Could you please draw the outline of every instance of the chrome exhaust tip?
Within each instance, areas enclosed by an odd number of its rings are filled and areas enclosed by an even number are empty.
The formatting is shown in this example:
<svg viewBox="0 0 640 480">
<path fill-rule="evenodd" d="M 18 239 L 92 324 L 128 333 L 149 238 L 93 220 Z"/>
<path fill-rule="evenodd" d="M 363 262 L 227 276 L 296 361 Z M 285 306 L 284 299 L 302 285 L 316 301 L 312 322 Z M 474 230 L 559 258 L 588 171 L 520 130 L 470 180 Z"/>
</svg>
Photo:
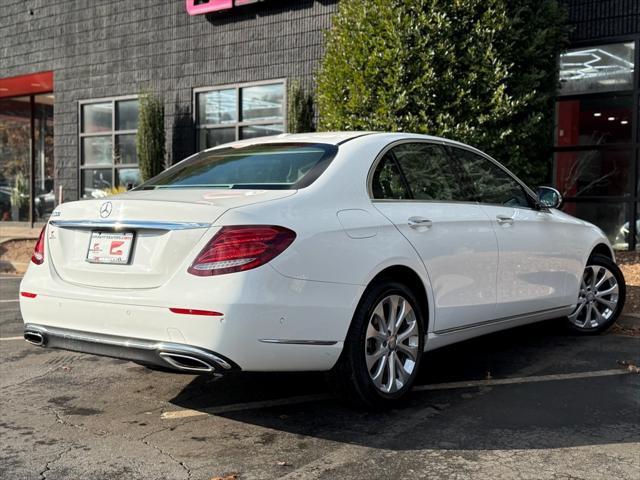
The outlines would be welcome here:
<svg viewBox="0 0 640 480">
<path fill-rule="evenodd" d="M 215 367 L 204 361 L 196 357 L 189 355 L 170 352 L 160 352 L 159 355 L 164 361 L 174 368 L 182 371 L 203 372 L 215 372 Z"/>
<path fill-rule="evenodd" d="M 45 338 L 44 337 L 40 332 L 34 331 L 25 331 L 24 334 L 24 338 L 27 342 L 37 346 L 43 346 L 45 342 Z"/>
</svg>

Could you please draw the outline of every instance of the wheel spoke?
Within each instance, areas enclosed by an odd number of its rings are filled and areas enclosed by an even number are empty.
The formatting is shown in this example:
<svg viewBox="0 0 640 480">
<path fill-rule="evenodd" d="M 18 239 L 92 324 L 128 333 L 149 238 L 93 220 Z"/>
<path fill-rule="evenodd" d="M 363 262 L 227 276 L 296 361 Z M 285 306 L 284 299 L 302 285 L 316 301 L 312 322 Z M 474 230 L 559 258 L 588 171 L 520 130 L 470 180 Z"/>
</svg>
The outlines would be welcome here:
<svg viewBox="0 0 640 480">
<path fill-rule="evenodd" d="M 377 388 L 383 389 L 383 385 L 382 382 L 386 368 L 388 360 L 388 356 L 384 355 L 381 360 L 375 373 L 371 377 L 372 380 Z"/>
<path fill-rule="evenodd" d="M 412 308 L 404 299 L 400 299 L 399 305 L 400 309 L 394 324 L 394 334 L 398 332 L 400 327 L 409 314 L 412 312 Z"/>
<path fill-rule="evenodd" d="M 591 327 L 592 315 L 593 310 L 593 306 L 590 302 L 587 307 L 587 311 L 585 316 L 585 320 L 583 324 L 584 327 Z"/>
<path fill-rule="evenodd" d="M 606 290 L 598 291 L 595 295 L 596 298 L 600 298 L 606 296 L 618 293 L 619 289 L 618 290 L 618 285 L 616 282 L 615 284 Z"/>
<path fill-rule="evenodd" d="M 594 289 L 598 289 L 608 280 L 614 277 L 613 276 L 613 275 L 609 270 L 605 269 L 605 272 L 602 278 L 594 285 Z"/>
<path fill-rule="evenodd" d="M 597 278 L 600 272 L 601 268 L 602 267 L 597 266 L 593 266 L 592 268 L 591 266 L 592 271 L 591 286 L 592 289 L 595 289 L 596 285 Z"/>
<path fill-rule="evenodd" d="M 390 352 L 387 362 L 388 372 L 388 379 L 389 383 L 387 388 L 387 392 L 391 392 L 394 391 L 395 384 L 396 370 L 396 363 L 394 357 L 396 352 Z"/>
<path fill-rule="evenodd" d="M 617 301 L 607 300 L 603 299 L 605 298 L 596 297 L 595 300 L 599 303 L 606 306 L 612 310 L 616 310 L 615 309 L 617 305 Z"/>
<path fill-rule="evenodd" d="M 418 348 L 407 345 L 403 343 L 397 343 L 397 348 L 408 356 L 411 360 L 415 362 L 417 360 L 417 356 Z"/>
<path fill-rule="evenodd" d="M 386 350 L 381 348 L 380 349 L 371 354 L 367 354 L 366 357 L 366 361 L 368 370 L 370 373 L 372 369 L 375 365 L 386 352 Z"/>
<path fill-rule="evenodd" d="M 418 329 L 417 320 L 413 320 L 409 325 L 407 329 L 397 335 L 397 341 L 399 344 L 404 342 L 404 341 L 412 336 L 417 335 L 418 333 Z"/>
<path fill-rule="evenodd" d="M 594 320 L 596 324 L 596 325 L 593 326 L 597 326 L 601 324 L 604 320 L 603 316 L 595 305 L 593 305 L 592 311 L 594 314 L 595 318 Z"/>
<path fill-rule="evenodd" d="M 394 354 L 394 359 L 396 363 L 396 370 L 398 378 L 401 384 L 398 388 L 402 388 L 405 384 L 409 375 L 409 373 L 405 370 L 404 366 L 399 357 L 396 352 L 396 354 Z"/>
</svg>

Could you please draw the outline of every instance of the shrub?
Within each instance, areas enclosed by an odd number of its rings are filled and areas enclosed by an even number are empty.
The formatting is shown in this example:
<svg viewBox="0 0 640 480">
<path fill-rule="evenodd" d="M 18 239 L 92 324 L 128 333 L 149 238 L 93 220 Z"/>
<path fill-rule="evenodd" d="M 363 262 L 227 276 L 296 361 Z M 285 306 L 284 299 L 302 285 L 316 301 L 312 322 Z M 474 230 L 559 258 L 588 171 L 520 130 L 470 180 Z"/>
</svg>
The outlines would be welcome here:
<svg viewBox="0 0 640 480">
<path fill-rule="evenodd" d="M 314 131 L 314 110 L 313 97 L 303 89 L 299 81 L 295 80 L 291 82 L 288 91 L 287 120 L 288 132 L 293 133 L 304 133 Z"/>
<path fill-rule="evenodd" d="M 140 169 L 141 179 L 145 181 L 162 172 L 165 167 L 165 141 L 164 118 L 164 106 L 161 98 L 151 93 L 145 92 L 140 95 L 138 126 L 136 142 L 136 150 Z"/>
<path fill-rule="evenodd" d="M 343 0 L 326 39 L 326 52 L 318 76 L 318 102 L 321 130 L 367 130 L 400 131 L 437 135 L 469 143 L 492 155 L 530 183 L 546 180 L 551 162 L 553 107 L 557 83 L 557 54 L 566 41 L 563 11 L 555 0 Z"/>
</svg>

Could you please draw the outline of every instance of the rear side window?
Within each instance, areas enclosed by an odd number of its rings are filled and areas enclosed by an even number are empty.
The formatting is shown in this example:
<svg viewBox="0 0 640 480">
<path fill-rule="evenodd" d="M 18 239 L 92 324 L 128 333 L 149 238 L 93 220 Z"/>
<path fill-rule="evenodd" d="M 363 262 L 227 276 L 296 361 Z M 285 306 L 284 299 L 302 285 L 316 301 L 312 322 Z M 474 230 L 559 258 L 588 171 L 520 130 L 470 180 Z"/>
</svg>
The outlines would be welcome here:
<svg viewBox="0 0 640 480">
<path fill-rule="evenodd" d="M 466 183 L 471 183 L 475 192 L 476 200 L 481 203 L 507 206 L 512 207 L 532 207 L 531 202 L 523 187 L 505 171 L 493 162 L 469 150 L 453 147 L 449 147 L 452 154 L 458 161 L 466 178 Z"/>
<path fill-rule="evenodd" d="M 390 152 L 387 152 L 378 165 L 372 177 L 372 194 L 374 199 L 394 199 L 398 200 L 409 199 L 410 195 L 395 160 Z"/>
<path fill-rule="evenodd" d="M 327 144 L 279 143 L 224 148 L 201 152 L 142 184 L 138 189 L 181 188 L 277 189 L 293 189 L 302 188 L 309 185 L 323 173 L 337 152 L 337 146 Z"/>
</svg>

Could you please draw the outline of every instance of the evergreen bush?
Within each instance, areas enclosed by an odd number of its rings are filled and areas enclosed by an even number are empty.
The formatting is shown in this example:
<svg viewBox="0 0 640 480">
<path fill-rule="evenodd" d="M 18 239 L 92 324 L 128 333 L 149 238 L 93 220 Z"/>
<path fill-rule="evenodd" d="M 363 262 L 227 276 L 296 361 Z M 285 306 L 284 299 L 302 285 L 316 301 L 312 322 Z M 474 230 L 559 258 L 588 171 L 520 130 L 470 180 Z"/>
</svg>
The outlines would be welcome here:
<svg viewBox="0 0 640 480">
<path fill-rule="evenodd" d="M 161 98 L 149 92 L 143 92 L 139 98 L 139 109 L 138 126 L 136 142 L 136 149 L 142 181 L 146 181 L 164 170 L 165 166 L 165 140 L 164 117 L 164 105 Z"/>
</svg>

